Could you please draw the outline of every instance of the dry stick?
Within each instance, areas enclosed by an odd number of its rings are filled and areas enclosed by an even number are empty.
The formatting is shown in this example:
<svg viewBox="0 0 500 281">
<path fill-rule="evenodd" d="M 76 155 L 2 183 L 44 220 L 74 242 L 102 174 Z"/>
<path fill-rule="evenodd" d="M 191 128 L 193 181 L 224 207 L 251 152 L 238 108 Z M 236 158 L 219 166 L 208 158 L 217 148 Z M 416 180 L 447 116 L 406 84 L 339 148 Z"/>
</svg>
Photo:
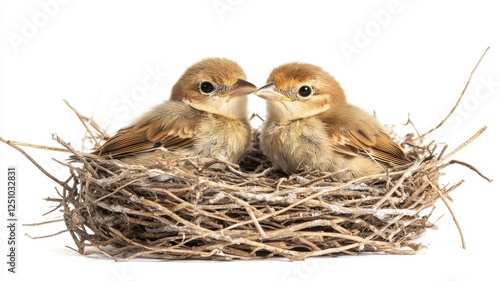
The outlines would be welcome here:
<svg viewBox="0 0 500 281">
<path fill-rule="evenodd" d="M 203 210 L 199 207 L 192 204 L 180 198 L 171 192 L 167 190 L 164 190 L 163 192 L 168 195 L 182 204 L 184 204 L 188 207 L 199 213 L 208 217 L 211 217 L 216 219 L 229 221 L 236 222 L 237 220 L 233 218 L 228 217 L 222 218 L 216 215 L 209 212 L 207 212 Z"/>
<path fill-rule="evenodd" d="M 298 237 L 298 239 L 301 243 L 306 245 L 308 246 L 315 251 L 318 251 L 322 249 L 320 248 L 315 244 L 312 242 L 308 240 L 310 239 L 306 239 L 303 237 Z"/>
<path fill-rule="evenodd" d="M 361 246 L 363 244 L 359 243 L 354 243 L 352 244 L 340 247 L 323 249 L 324 250 L 316 251 L 306 252 L 302 254 L 302 258 L 306 259 L 304 258 L 315 256 L 322 256 L 324 255 L 337 253 L 357 248 Z"/>
<path fill-rule="evenodd" d="M 462 161 L 456 160 L 450 160 L 450 161 L 442 166 L 442 168 L 446 168 L 444 167 L 454 164 L 458 164 L 466 167 L 477 173 L 479 176 L 491 183 L 493 180 L 489 178 L 483 174 L 476 168 L 472 165 Z"/>
<path fill-rule="evenodd" d="M 446 154 L 444 154 L 448 148 L 448 144 L 445 144 L 441 151 L 440 152 L 440 153 L 436 159 L 438 160 L 442 159 L 442 157 Z"/>
<path fill-rule="evenodd" d="M 66 104 L 77 116 L 82 124 L 93 140 L 95 144 L 97 144 L 99 143 L 97 139 L 92 133 L 90 129 L 87 125 L 85 121 L 88 121 L 88 118 L 80 114 L 75 108 L 71 106 L 67 100 L 63 100 Z"/>
<path fill-rule="evenodd" d="M 316 219 L 318 220 L 309 221 L 288 226 L 280 229 L 268 231 L 268 238 L 272 239 L 276 239 L 282 237 L 288 237 L 295 236 L 301 234 L 308 233 L 308 236 L 325 236 L 358 242 L 367 243 L 370 241 L 361 237 L 346 233 L 320 232 L 307 231 L 303 231 L 304 229 L 308 229 L 321 226 L 325 226 L 334 227 L 337 223 L 345 221 L 342 219 Z"/>
<path fill-rule="evenodd" d="M 70 144 L 65 142 L 61 139 L 59 137 L 57 134 L 52 134 L 52 138 L 62 145 L 72 153 L 75 155 L 78 155 L 78 153 Z M 84 166 L 93 176 L 97 178 L 97 174 L 96 172 L 89 163 L 85 159 L 81 159 L 82 162 Z M 97 157 L 97 155 L 90 154 L 92 159 Z M 81 154 L 83 155 L 86 157 L 88 156 L 85 154 Z"/>
<path fill-rule="evenodd" d="M 70 219 L 68 218 L 70 214 L 69 205 L 67 201 L 67 191 L 69 190 L 69 186 L 67 186 L 62 188 L 62 192 L 61 196 L 62 200 L 61 204 L 63 208 L 63 219 L 66 226 L 75 244 L 78 248 L 78 252 L 82 255 L 84 251 L 84 247 L 82 247 L 80 242 L 74 232 L 70 224 Z"/>
<path fill-rule="evenodd" d="M 119 204 L 118 203 L 108 204 L 104 202 L 97 202 L 96 205 L 100 207 L 109 211 L 118 213 L 123 214 L 127 214 L 143 216 L 146 214 L 144 212 L 140 210 L 136 210 Z"/>
<path fill-rule="evenodd" d="M 91 118 L 82 115 L 76 110 L 74 110 L 76 114 L 82 116 L 86 122 L 88 122 L 100 135 L 101 140 L 105 140 L 110 138 L 111 136 L 107 134 L 105 129 L 104 129 L 98 124 L 97 124 L 93 118 L 94 117 L 89 117 Z M 92 113 L 94 110 L 93 108 Z M 67 104 L 69 105 L 68 102 Z M 95 104 L 94 105 L 95 107 Z"/>
<path fill-rule="evenodd" d="M 18 146 L 29 147 L 38 149 L 54 151 L 59 152 L 63 152 L 67 153 L 70 152 L 66 149 L 53 147 L 49 146 L 39 145 L 21 142 L 17 141 L 7 140 L 10 144 L 16 145 Z"/>
<path fill-rule="evenodd" d="M 427 189 L 428 186 L 426 185 L 421 185 L 419 188 L 412 192 L 412 193 L 406 200 L 401 207 L 409 209 L 414 209 L 416 205 L 418 205 L 423 200 L 421 199 L 425 197 L 425 195 L 423 191 Z M 420 198 L 416 200 L 415 199 L 420 195 Z M 412 205 L 411 203 L 414 201 L 414 202 Z"/>
<path fill-rule="evenodd" d="M 100 254 L 104 255 L 109 258 L 112 259 L 114 259 L 114 256 L 109 254 L 103 249 L 99 246 L 94 246 L 100 251 L 86 251 L 79 254 L 86 255 L 91 255 Z M 70 247 L 68 247 L 71 249 L 74 249 Z"/>
<path fill-rule="evenodd" d="M 378 229 L 378 232 L 375 232 L 367 237 L 368 240 L 370 240 L 377 236 L 383 237 L 385 239 L 391 242 L 392 242 L 390 237 L 387 235 L 383 235 L 383 233 L 385 233 L 387 229 L 395 223 L 400 221 L 403 216 L 404 215 L 398 215 L 398 216 L 394 218 L 390 221 L 388 222 L 382 227 Z"/>
<path fill-rule="evenodd" d="M 298 231 L 293 235 L 297 236 L 306 237 L 310 236 L 314 237 L 317 236 L 334 238 L 338 238 L 340 239 L 353 241 L 358 243 L 362 245 L 371 245 L 375 247 L 390 246 L 394 246 L 394 243 L 390 242 L 382 241 L 370 240 L 359 236 L 351 235 L 347 235 L 336 233 L 327 232 L 307 231 Z"/>
<path fill-rule="evenodd" d="M 204 253 L 199 251 L 195 251 L 184 249 L 177 250 L 174 247 L 162 248 L 153 247 L 142 244 L 141 244 L 130 239 L 124 235 L 119 231 L 118 230 L 111 227 L 110 226 L 110 231 L 128 243 L 132 245 L 136 245 L 138 247 L 143 249 L 147 249 L 149 251 L 142 251 L 137 253 L 132 256 L 135 257 L 143 256 L 158 253 L 173 253 L 188 254 L 189 256 L 194 255 L 203 256 Z M 130 258 L 127 258 L 123 259 L 117 259 L 117 261 L 124 261 L 129 259 Z"/>
<path fill-rule="evenodd" d="M 402 125 L 408 126 L 406 125 L 411 125 L 418 136 L 420 137 L 420 134 L 417 129 L 414 123 L 413 122 L 412 120 L 411 122 L 410 113 L 408 113 L 408 117 L 407 122 Z"/>
<path fill-rule="evenodd" d="M 13 145 L 27 147 L 44 150 L 54 151 L 58 152 L 71 153 L 71 151 L 66 148 L 59 148 L 50 146 L 40 145 L 22 142 L 9 140 L 6 140 L 0 137 L 0 141 L 12 146 Z M 80 153 L 84 156 L 87 157 L 96 158 L 96 155 L 92 154 L 84 153 Z"/>
<path fill-rule="evenodd" d="M 40 165 L 29 155 L 22 149 L 18 146 L 10 141 L 4 139 L 0 137 L 0 141 L 1 141 L 17 150 L 22 154 L 29 160 L 43 173 L 48 177 L 61 186 L 65 186 L 65 183 L 56 178 L 49 173 Z"/>
<path fill-rule="evenodd" d="M 415 168 L 419 166 L 422 163 L 419 161 L 417 162 L 416 162 L 405 171 L 404 173 L 394 185 L 392 189 L 387 192 L 373 207 L 373 209 L 377 209 L 400 187 L 404 180 L 410 176 Z"/>
<path fill-rule="evenodd" d="M 87 203 L 88 202 L 92 202 L 91 198 L 92 196 L 91 192 L 89 192 L 90 190 L 90 181 L 87 180 L 85 183 L 85 187 L 81 186 L 81 190 L 79 194 L 78 193 L 79 200 L 81 200 L 84 205 L 85 210 L 87 214 L 91 214 L 93 213 L 91 209 L 92 205 Z M 103 237 L 107 238 L 109 237 L 107 233 L 106 234 L 98 231 L 96 231 L 102 227 L 98 221 L 96 224 L 96 218 L 93 216 L 87 216 L 85 219 L 87 223 L 85 226 L 89 228 L 95 234 L 102 238 Z M 94 173 L 96 172 L 92 170 Z M 84 245 L 86 244 L 81 243 Z M 98 202 L 101 203 L 103 202 Z"/>
<path fill-rule="evenodd" d="M 461 181 L 460 179 L 460 181 L 456 183 L 445 191 L 448 193 L 449 193 L 453 191 L 460 186 L 466 181 L 462 179 Z"/>
<path fill-rule="evenodd" d="M 42 236 L 32 236 L 28 234 L 24 234 L 28 237 L 34 240 L 46 238 L 53 237 L 63 233 L 68 232 L 67 228 L 66 230 L 62 230 L 56 233 L 51 234 Z"/>
<path fill-rule="evenodd" d="M 305 187 L 311 186 L 313 184 L 317 182 L 334 176 L 339 174 L 347 172 L 349 170 L 346 168 L 340 170 L 335 172 L 329 173 L 325 175 L 312 180 L 311 180 L 303 185 Z"/>
<path fill-rule="evenodd" d="M 116 261 L 121 262 L 127 261 L 139 257 L 152 257 L 156 258 L 161 257 L 167 259 L 174 259 L 176 260 L 180 258 L 185 258 L 193 256 L 198 256 L 204 258 L 206 258 L 214 256 L 221 257 L 222 260 L 226 260 L 231 259 L 232 255 L 228 255 L 224 253 L 219 249 L 214 249 L 209 253 L 191 250 L 180 250 L 170 249 L 166 250 L 160 249 L 161 250 L 156 250 L 142 251 L 126 257 L 122 258 L 115 258 L 113 257 Z M 159 254 L 165 252 L 172 252 L 173 254 L 166 253 L 169 255 L 167 256 Z M 237 258 L 244 259 L 244 257 L 240 256 L 236 256 Z M 178 254 L 176 255 L 172 255 L 174 254 Z M 230 258 L 223 258 L 228 257 Z"/>
<path fill-rule="evenodd" d="M 261 117 L 260 116 L 260 115 L 256 113 L 252 113 L 249 119 L 250 120 L 251 120 L 256 117 L 262 121 L 263 123 L 264 121 L 265 120 Z"/>
<path fill-rule="evenodd" d="M 23 224 L 23 226 L 38 226 L 51 223 L 59 222 L 65 220 L 63 219 L 56 219 L 54 220 L 46 221 L 38 223 Z"/>
<path fill-rule="evenodd" d="M 255 211 L 259 211 L 254 208 L 252 208 L 251 204 L 248 203 L 226 192 L 225 196 L 226 196 L 240 205 L 243 206 L 249 215 L 258 231 L 262 237 L 262 238 L 266 238 L 267 236 L 255 215 Z"/>
<path fill-rule="evenodd" d="M 92 202 L 94 204 L 106 198 L 114 195 L 120 191 L 122 189 L 135 182 L 143 180 L 148 177 L 140 177 L 133 180 L 127 182 L 118 187 L 116 187 L 114 191 L 107 194 L 103 196 L 98 198 Z"/>
<path fill-rule="evenodd" d="M 85 244 L 81 242 L 80 237 L 82 236 L 76 234 L 72 226 L 72 223 L 71 218 L 68 217 L 71 215 L 71 211 L 69 209 L 69 203 L 67 202 L 68 198 L 67 197 L 67 193 L 70 189 L 68 185 L 64 185 L 66 186 L 63 186 L 62 195 L 62 200 L 61 204 L 63 207 L 64 221 L 69 232 L 74 242 L 78 248 L 78 252 L 81 254 L 85 254 Z M 76 184 L 76 179 L 75 181 L 75 186 Z"/>
<path fill-rule="evenodd" d="M 426 177 L 429 183 L 438 194 L 441 199 L 444 203 L 448 209 L 455 223 L 461 238 L 462 245 L 463 249 L 466 249 L 465 239 L 461 228 L 459 223 L 448 201 L 444 195 L 438 187 L 434 184 L 426 174 Z"/>
<path fill-rule="evenodd" d="M 420 138 L 423 138 L 430 133 L 441 127 L 449 118 L 455 111 L 458 106 L 460 103 L 468 87 L 470 82 L 473 75 L 476 70 L 489 49 L 491 47 L 487 47 L 471 72 L 467 81 L 456 103 L 450 112 L 437 126 L 420 136 Z"/>
<path fill-rule="evenodd" d="M 481 129 L 459 146 L 451 151 L 451 152 L 444 156 L 438 161 L 437 162 L 435 166 L 437 166 L 442 163 L 447 159 L 472 142 L 480 136 L 487 128 L 486 126 L 483 126 Z"/>
<path fill-rule="evenodd" d="M 258 178 L 267 176 L 270 172 L 274 171 L 274 168 L 272 167 L 270 167 L 268 168 L 261 172 L 260 173 L 251 175 L 253 178 Z"/>
</svg>

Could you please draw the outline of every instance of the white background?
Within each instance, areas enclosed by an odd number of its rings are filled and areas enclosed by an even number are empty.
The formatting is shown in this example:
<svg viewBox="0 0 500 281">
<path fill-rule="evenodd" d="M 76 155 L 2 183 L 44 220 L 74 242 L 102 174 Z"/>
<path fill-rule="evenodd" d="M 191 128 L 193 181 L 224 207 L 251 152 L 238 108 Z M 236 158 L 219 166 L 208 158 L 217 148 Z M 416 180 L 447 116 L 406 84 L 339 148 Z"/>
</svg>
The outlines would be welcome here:
<svg viewBox="0 0 500 281">
<path fill-rule="evenodd" d="M 489 128 L 481 137 L 453 157 L 470 163 L 495 180 L 489 184 L 464 167 L 455 166 L 447 169 L 442 183 L 453 183 L 465 178 L 465 183 L 453 193 L 453 207 L 465 234 L 468 249 L 462 250 L 458 233 L 449 213 L 443 208 L 436 210 L 434 219 L 444 215 L 438 222 L 439 230 L 429 230 L 420 240 L 429 247 L 415 256 L 363 255 L 354 257 L 314 258 L 300 263 L 280 260 L 217 262 L 136 260 L 122 264 L 102 257 L 84 257 L 64 246 L 75 246 L 67 233 L 48 239 L 32 240 L 24 235 L 49 235 L 65 228 L 62 223 L 33 227 L 20 227 L 18 231 L 18 274 L 7 273 L 6 259 L 6 172 L 9 165 L 17 165 L 19 172 L 18 209 L 19 223 L 33 223 L 61 217 L 58 212 L 42 217 L 51 205 L 41 199 L 55 195 L 55 185 L 20 154 L 4 144 L 0 144 L 1 252 L 0 264 L 1 280 L 103 280 L 108 281 L 159 280 L 203 278 L 225 280 L 304 280 L 329 279 L 440 280 L 444 281 L 479 280 L 498 280 L 498 262 L 491 257 L 498 256 L 498 201 L 499 197 L 498 160 L 500 72 L 500 19 L 495 1 L 289 1 L 208 0 L 204 1 L 38 1 L 1 1 L 0 136 L 6 139 L 56 146 L 50 135 L 55 133 L 79 148 L 85 130 L 63 102 L 64 98 L 85 115 L 90 115 L 113 131 L 126 125 L 150 107 L 168 98 L 171 86 L 187 67 L 205 57 L 222 56 L 235 60 L 246 70 L 248 80 L 259 86 L 264 84 L 271 69 L 281 63 L 300 61 L 319 65 L 334 75 L 343 86 L 350 102 L 371 111 L 375 110 L 382 123 L 398 125 L 406 122 L 408 112 L 419 129 L 424 132 L 438 123 L 453 106 L 473 67 L 487 46 L 492 47 L 474 75 L 464 100 L 448 124 L 433 138 L 454 148 L 486 124 Z M 65 172 L 50 158 L 65 159 L 64 154 L 27 149 L 51 173 L 63 179 Z M 141 92 L 143 80 L 155 69 L 160 72 L 154 87 Z M 264 102 L 252 96 L 249 111 L 263 114 Z"/>
</svg>

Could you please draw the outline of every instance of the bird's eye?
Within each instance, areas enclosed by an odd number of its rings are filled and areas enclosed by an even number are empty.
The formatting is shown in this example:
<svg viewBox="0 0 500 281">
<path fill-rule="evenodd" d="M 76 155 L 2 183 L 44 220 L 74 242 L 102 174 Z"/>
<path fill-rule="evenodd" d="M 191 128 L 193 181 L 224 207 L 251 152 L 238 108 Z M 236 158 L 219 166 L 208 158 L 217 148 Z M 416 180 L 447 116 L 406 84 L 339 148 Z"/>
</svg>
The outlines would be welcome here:
<svg viewBox="0 0 500 281">
<path fill-rule="evenodd" d="M 209 94 L 215 90 L 215 87 L 213 83 L 207 81 L 203 81 L 205 82 L 200 83 L 199 88 L 201 92 L 201 93 L 205 94 Z"/>
<path fill-rule="evenodd" d="M 311 86 L 305 85 L 304 85 L 300 87 L 298 93 L 300 96 L 305 98 L 311 96 L 313 92 Z"/>
</svg>

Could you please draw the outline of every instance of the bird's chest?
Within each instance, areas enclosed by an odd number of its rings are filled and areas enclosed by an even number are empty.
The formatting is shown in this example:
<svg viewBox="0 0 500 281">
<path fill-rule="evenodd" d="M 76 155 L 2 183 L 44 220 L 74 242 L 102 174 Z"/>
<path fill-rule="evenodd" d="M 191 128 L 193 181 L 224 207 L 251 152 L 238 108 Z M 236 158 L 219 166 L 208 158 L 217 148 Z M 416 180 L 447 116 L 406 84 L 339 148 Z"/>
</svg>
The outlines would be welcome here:
<svg viewBox="0 0 500 281">
<path fill-rule="evenodd" d="M 200 123 L 196 130 L 197 140 L 195 143 L 195 149 L 199 156 L 205 157 L 222 155 L 232 162 L 238 162 L 247 148 L 250 142 L 251 132 L 250 124 L 242 120 L 236 120 L 218 116 L 209 115 L 204 121 Z"/>
<path fill-rule="evenodd" d="M 324 126 L 321 121 L 313 119 L 308 119 L 304 120 L 300 120 L 284 123 L 269 123 L 265 124 L 261 138 L 262 147 L 266 155 L 280 164 L 279 166 L 288 166 L 291 170 L 303 165 L 314 166 L 319 163 L 326 161 L 324 158 L 332 153 L 329 137 L 326 132 Z M 281 167 L 282 169 L 287 170 L 287 167 Z"/>
</svg>

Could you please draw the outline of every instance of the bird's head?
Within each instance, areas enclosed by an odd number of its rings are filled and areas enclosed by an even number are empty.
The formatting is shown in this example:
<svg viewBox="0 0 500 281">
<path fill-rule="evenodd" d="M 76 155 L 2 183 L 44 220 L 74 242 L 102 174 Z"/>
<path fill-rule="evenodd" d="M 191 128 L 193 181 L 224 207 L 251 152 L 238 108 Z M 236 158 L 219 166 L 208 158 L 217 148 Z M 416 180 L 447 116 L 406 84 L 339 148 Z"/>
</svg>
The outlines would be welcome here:
<svg viewBox="0 0 500 281">
<path fill-rule="evenodd" d="M 171 100 L 181 101 L 187 104 L 198 110 L 233 118 L 246 118 L 247 95 L 256 91 L 257 89 L 254 85 L 246 81 L 246 77 L 244 72 L 240 66 L 234 61 L 223 58 L 208 58 L 198 62 L 187 69 L 172 89 Z"/>
<path fill-rule="evenodd" d="M 343 90 L 338 82 L 328 73 L 318 66 L 304 63 L 293 62 L 279 66 L 271 72 L 267 81 L 268 84 L 260 88 L 256 93 L 256 95 L 267 100 L 268 118 L 283 121 L 301 119 L 313 116 L 318 115 L 332 108 L 346 104 L 346 99 Z"/>
</svg>

